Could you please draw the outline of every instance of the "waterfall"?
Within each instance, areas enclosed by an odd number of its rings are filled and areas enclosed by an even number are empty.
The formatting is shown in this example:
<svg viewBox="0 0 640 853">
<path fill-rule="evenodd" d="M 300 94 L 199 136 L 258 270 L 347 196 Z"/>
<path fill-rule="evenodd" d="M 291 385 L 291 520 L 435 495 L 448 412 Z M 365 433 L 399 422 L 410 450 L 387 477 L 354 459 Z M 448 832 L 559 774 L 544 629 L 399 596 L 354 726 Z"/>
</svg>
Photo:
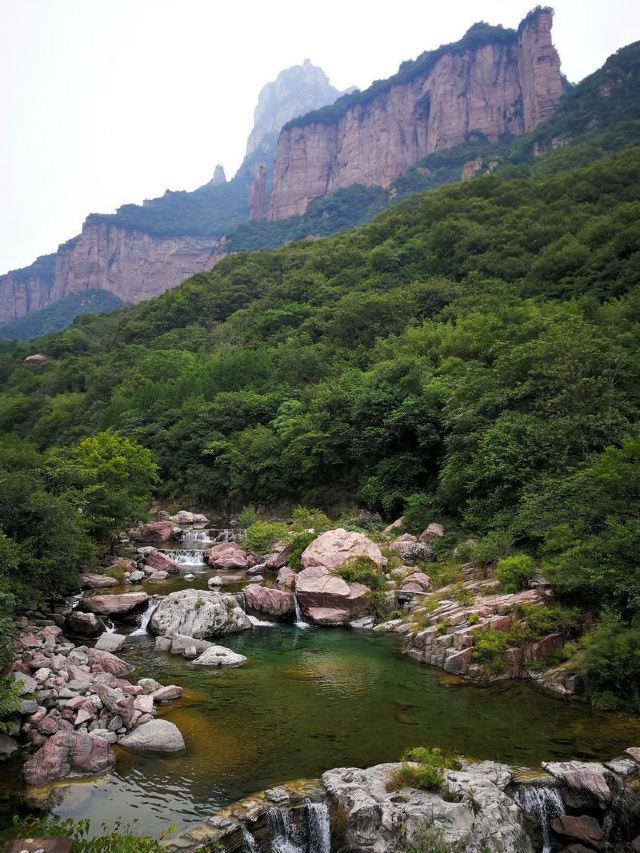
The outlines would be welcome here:
<svg viewBox="0 0 640 853">
<path fill-rule="evenodd" d="M 303 808 L 273 807 L 269 810 L 267 817 L 269 832 L 271 853 L 330 853 L 331 847 L 329 812 L 326 804 L 307 800 Z"/>
<path fill-rule="evenodd" d="M 535 818 L 542 832 L 543 838 L 543 844 L 542 853 L 551 853 L 551 845 L 549 829 L 551 820 L 565 813 L 565 807 L 557 787 L 528 785 L 518 787 L 515 797 L 516 801 L 523 810 Z"/>
<path fill-rule="evenodd" d="M 181 567 L 205 571 L 204 551 L 199 549 L 180 549 L 170 550 L 166 549 L 161 552 L 177 563 Z"/>
<path fill-rule="evenodd" d="M 207 529 L 202 530 L 183 530 L 181 536 L 181 541 L 189 542 L 199 542 L 205 544 L 210 544 L 214 541 L 211 537 L 211 531 Z"/>
<path fill-rule="evenodd" d="M 308 820 L 309 832 L 309 849 L 310 853 L 330 853 L 331 849 L 330 819 L 327 805 L 323 802 L 308 802 L 306 807 Z"/>
<path fill-rule="evenodd" d="M 148 602 L 147 607 L 143 614 L 141 615 L 138 628 L 129 635 L 131 636 L 146 635 L 149 622 L 157 605 L 157 602 L 155 598 L 150 598 Z"/>
<path fill-rule="evenodd" d="M 295 618 L 295 623 L 296 627 L 301 628 L 308 628 L 309 624 L 304 620 L 298 599 L 294 592 Z"/>
<path fill-rule="evenodd" d="M 105 629 L 107 633 L 113 633 L 116 631 L 116 627 L 113 621 L 109 618 L 103 620 L 104 626 L 105 624 Z"/>
<path fill-rule="evenodd" d="M 241 829 L 243 843 L 242 847 L 243 853 L 258 853 L 259 849 L 257 842 L 251 833 L 243 823 Z"/>
<path fill-rule="evenodd" d="M 248 618 L 253 626 L 258 627 L 277 627 L 277 623 L 270 621 L 262 620 L 255 616 L 248 614 Z"/>
</svg>

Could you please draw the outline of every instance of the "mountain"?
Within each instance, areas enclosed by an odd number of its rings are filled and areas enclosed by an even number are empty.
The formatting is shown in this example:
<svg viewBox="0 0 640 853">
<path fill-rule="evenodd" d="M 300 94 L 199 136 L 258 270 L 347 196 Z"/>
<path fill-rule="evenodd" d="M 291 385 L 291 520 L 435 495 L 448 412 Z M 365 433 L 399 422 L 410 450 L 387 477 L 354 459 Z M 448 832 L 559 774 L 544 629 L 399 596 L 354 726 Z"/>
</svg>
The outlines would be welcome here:
<svg viewBox="0 0 640 853">
<path fill-rule="evenodd" d="M 87 290 L 80 293 L 72 294 L 39 310 L 33 311 L 18 319 L 4 324 L 0 328 L 0 339 L 12 339 L 25 341 L 64 329 L 78 316 L 82 314 L 97 314 L 111 312 L 124 305 L 123 301 L 113 294 L 104 290 Z"/>
<path fill-rule="evenodd" d="M 453 148 L 474 138 L 493 142 L 531 130 L 552 114 L 564 90 L 559 57 L 551 41 L 553 11 L 539 6 L 522 21 L 517 31 L 480 24 L 474 25 L 460 41 L 423 54 L 415 61 L 404 63 L 394 77 L 377 82 L 365 91 L 345 96 L 333 105 L 289 122 L 279 136 L 272 192 L 266 216 L 271 220 L 304 213 L 310 201 L 326 196 L 337 189 L 356 184 L 386 186 L 419 159 L 436 151 Z"/>
<path fill-rule="evenodd" d="M 331 86 L 323 71 L 306 60 L 304 64 L 287 69 L 262 90 L 256 110 L 256 123 L 249 140 L 246 158 L 233 180 L 227 182 L 222 167 L 217 166 L 211 181 L 192 192 L 167 190 L 162 197 L 147 200 L 141 205 L 125 204 L 114 214 L 92 214 L 87 217 L 80 234 L 60 246 L 56 253 L 42 257 L 28 267 L 0 276 L 0 323 L 16 319 L 75 293 L 96 289 L 109 291 L 125 302 L 136 303 L 160 294 L 199 270 L 210 269 L 220 257 L 218 242 L 228 229 L 249 219 L 248 197 L 258 169 L 272 167 L 277 136 L 281 124 L 307 110 L 331 103 L 340 93 Z"/>
</svg>

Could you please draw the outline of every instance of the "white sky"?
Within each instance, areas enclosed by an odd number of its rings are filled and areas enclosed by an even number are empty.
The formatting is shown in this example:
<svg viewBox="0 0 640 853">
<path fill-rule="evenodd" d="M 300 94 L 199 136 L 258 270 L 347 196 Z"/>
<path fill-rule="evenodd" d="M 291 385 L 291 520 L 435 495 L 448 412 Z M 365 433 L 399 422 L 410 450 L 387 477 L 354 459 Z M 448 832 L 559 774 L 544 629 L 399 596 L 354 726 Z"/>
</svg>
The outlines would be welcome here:
<svg viewBox="0 0 640 853">
<path fill-rule="evenodd" d="M 478 19 L 514 27 L 537 0 L 332 0 L 307 4 L 294 0 L 0 0 L 0 273 L 26 264 L 78 233 L 88 212 L 109 212 L 122 204 L 160 195 L 167 189 L 192 189 L 208 181 L 217 162 L 221 162 L 230 178 L 241 162 L 259 89 L 281 70 L 307 58 L 323 68 L 337 88 L 361 87 L 394 73 L 401 61 L 458 38 Z M 597 68 L 616 49 L 640 38 L 640 0 L 550 0 L 556 11 L 554 37 L 568 78 L 575 82 Z"/>
</svg>

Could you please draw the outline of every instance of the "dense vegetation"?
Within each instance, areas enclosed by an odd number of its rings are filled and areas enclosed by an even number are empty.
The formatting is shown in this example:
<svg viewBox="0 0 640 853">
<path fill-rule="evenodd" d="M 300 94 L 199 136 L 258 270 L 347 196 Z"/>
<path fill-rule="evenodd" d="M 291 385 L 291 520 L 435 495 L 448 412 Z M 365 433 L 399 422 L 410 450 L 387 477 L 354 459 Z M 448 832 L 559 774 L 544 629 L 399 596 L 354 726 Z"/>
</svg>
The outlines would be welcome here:
<svg viewBox="0 0 640 853">
<path fill-rule="evenodd" d="M 123 301 L 113 294 L 105 290 L 95 289 L 70 295 L 46 307 L 0 326 L 0 339 L 13 339 L 25 341 L 66 328 L 75 317 L 85 313 L 98 314 L 112 311 L 124 305 Z"/>
<path fill-rule="evenodd" d="M 81 523 L 86 534 L 106 538 L 134 503 L 109 494 L 127 487 L 143 504 L 153 481 L 153 466 L 139 446 L 147 447 L 160 467 L 159 493 L 203 506 L 293 505 L 299 502 L 331 508 L 357 502 L 391 519 L 407 508 L 446 520 L 449 530 L 486 537 L 489 558 L 508 556 L 516 545 L 538 559 L 561 599 L 603 616 L 602 627 L 590 635 L 585 673 L 590 691 L 605 707 L 624 702 L 639 711 L 640 579 L 637 557 L 640 540 L 640 359 L 640 147 L 633 146 L 584 168 L 550 175 L 533 170 L 518 177 L 494 175 L 410 198 L 358 230 L 280 250 L 233 256 L 157 299 L 107 316 L 79 318 L 70 329 L 37 342 L 53 358 L 39 367 L 23 366 L 24 346 L 5 344 L 1 360 L 0 428 L 11 451 L 3 454 L 9 484 L 5 547 L 25 549 L 33 494 L 72 521 L 67 502 L 89 508 Z M 111 480 L 108 463 L 92 482 L 93 460 L 119 456 L 135 482 Z M 41 571 L 36 543 L 9 578 L 34 580 Z M 68 569 L 81 560 L 82 537 L 74 527 Z M 502 564 L 518 587 L 531 563 Z M 607 653 L 613 643 L 621 650 L 615 661 Z M 117 441 L 128 442 L 126 452 L 118 453 Z"/>
</svg>

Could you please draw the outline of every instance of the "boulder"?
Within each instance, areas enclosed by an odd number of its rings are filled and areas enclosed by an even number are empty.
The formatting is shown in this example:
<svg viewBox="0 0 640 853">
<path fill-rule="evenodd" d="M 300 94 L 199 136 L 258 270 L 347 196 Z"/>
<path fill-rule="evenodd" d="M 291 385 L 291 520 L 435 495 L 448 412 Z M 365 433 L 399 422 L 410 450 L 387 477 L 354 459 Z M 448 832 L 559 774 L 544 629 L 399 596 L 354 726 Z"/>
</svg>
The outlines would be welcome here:
<svg viewBox="0 0 640 853">
<path fill-rule="evenodd" d="M 209 588 L 215 587 L 223 585 L 224 582 L 221 576 L 217 575 L 208 579 L 207 584 Z"/>
<path fill-rule="evenodd" d="M 132 592 L 130 593 L 108 595 L 97 595 L 85 598 L 84 597 L 80 603 L 83 609 L 102 616 L 121 615 L 127 614 L 143 607 L 148 601 L 149 597 L 146 592 Z"/>
<path fill-rule="evenodd" d="M 132 559 L 121 557 L 111 557 L 108 564 L 110 568 L 120 570 L 126 572 L 130 572 L 135 570 L 137 566 L 136 562 Z"/>
<path fill-rule="evenodd" d="M 174 515 L 169 517 L 169 520 L 175 524 L 180 525 L 205 525 L 209 523 L 208 519 L 205 515 L 183 510 L 181 510 Z"/>
<path fill-rule="evenodd" d="M 150 620 L 149 629 L 153 634 L 166 636 L 173 634 L 186 635 L 190 637 L 203 638 L 231 633 L 251 628 L 251 622 L 233 596 L 213 591 L 205 591 L 190 589 L 185 589 L 169 594 L 161 599 Z"/>
<path fill-rule="evenodd" d="M 405 522 L 404 517 L 400 517 L 393 522 L 385 528 L 382 532 L 383 535 L 387 537 L 391 537 L 392 535 L 400 533 L 404 528 Z"/>
<path fill-rule="evenodd" d="M 605 843 L 603 831 L 599 823 L 595 818 L 588 816 L 578 816 L 562 815 L 551 820 L 551 827 L 555 833 L 564 838 L 574 841 L 583 842 L 591 849 L 602 850 L 605 848 Z"/>
<path fill-rule="evenodd" d="M 102 773 L 112 768 L 115 764 L 115 756 L 106 740 L 89 734 L 75 732 L 59 731 L 48 739 L 44 744 L 25 764 L 23 768 L 24 777 L 28 785 L 39 786 L 75 775 L 82 775 Z"/>
<path fill-rule="evenodd" d="M 483 851 L 511 851 L 521 853 L 533 853 L 534 848 L 524 827 L 522 814 L 502 788 L 502 780 L 511 778 L 508 769 L 489 761 L 482 765 L 471 765 L 460 771 L 446 771 L 446 785 L 441 793 L 407 788 L 389 791 L 387 787 L 393 773 L 402 768 L 400 764 L 379 765 L 365 769 L 339 768 L 323 773 L 322 780 L 333 808 L 341 815 L 342 847 L 355 853 L 384 853 L 407 850 L 426 827 L 431 827 L 442 836 L 442 849 L 479 853 Z M 432 849 L 423 844 L 420 849 Z"/>
<path fill-rule="evenodd" d="M 400 556 L 407 565 L 414 565 L 419 562 L 434 562 L 435 556 L 432 548 L 428 543 L 419 542 L 416 537 L 410 534 L 403 534 L 394 541 L 391 546 Z"/>
<path fill-rule="evenodd" d="M 222 646 L 213 645 L 206 649 L 198 658 L 193 661 L 194 665 L 205 666 L 234 667 L 238 666 L 247 661 L 246 657 Z"/>
<path fill-rule="evenodd" d="M 286 566 L 293 551 L 293 545 L 290 544 L 282 548 L 276 553 L 267 558 L 266 563 L 266 567 L 273 570 L 279 570 Z"/>
<path fill-rule="evenodd" d="M 28 695 L 33 693 L 39 689 L 39 684 L 34 678 L 27 674 L 20 672 L 14 672 L 12 676 L 12 684 L 18 685 L 18 692 L 20 696 Z"/>
<path fill-rule="evenodd" d="M 83 587 L 91 589 L 97 589 L 110 587 L 118 585 L 118 580 L 110 576 L 90 573 L 81 574 L 81 580 Z"/>
<path fill-rule="evenodd" d="M 120 745 L 133 752 L 168 753 L 179 752 L 185 748 L 184 740 L 177 726 L 169 721 L 162 719 L 154 719 L 136 728 L 130 733 L 120 739 Z"/>
<path fill-rule="evenodd" d="M 283 617 L 295 615 L 295 604 L 294 597 L 291 593 L 272 588 L 259 586 L 255 583 L 247 586 L 244 590 L 245 601 L 247 607 L 261 613 L 276 617 Z"/>
<path fill-rule="evenodd" d="M 158 637 L 156 641 L 156 648 L 161 639 L 169 639 L 169 646 L 167 650 L 174 654 L 184 654 L 185 649 L 194 647 L 196 650 L 196 656 L 198 652 L 202 652 L 214 644 L 206 640 L 200 639 L 196 639 L 192 637 L 178 634 L 167 638 Z"/>
<path fill-rule="evenodd" d="M 156 571 L 161 571 L 175 574 L 179 573 L 180 569 L 179 564 L 161 551 L 155 550 L 149 552 L 145 558 L 146 566 Z"/>
<path fill-rule="evenodd" d="M 83 636 L 92 637 L 97 636 L 105 631 L 105 624 L 93 613 L 87 613 L 75 610 L 67 615 L 65 622 L 66 629 L 69 633 Z"/>
<path fill-rule="evenodd" d="M 126 639 L 125 635 L 118 634 L 114 632 L 105 632 L 97 640 L 94 648 L 103 651 L 114 653 L 120 650 L 124 644 Z"/>
<path fill-rule="evenodd" d="M 289 568 L 285 566 L 278 571 L 277 580 L 275 581 L 279 584 L 291 589 L 295 589 L 296 577 L 296 573 Z"/>
<path fill-rule="evenodd" d="M 147 577 L 148 581 L 152 582 L 163 581 L 167 579 L 169 575 L 169 573 L 165 571 L 154 571 Z"/>
<path fill-rule="evenodd" d="M 205 560 L 212 566 L 216 568 L 225 570 L 244 569 L 249 569 L 251 562 L 247 554 L 237 543 L 231 542 L 225 542 L 213 546 L 205 555 Z"/>
<path fill-rule="evenodd" d="M 154 702 L 159 703 L 174 700 L 180 698 L 183 692 L 183 688 L 176 685 L 168 685 L 155 690 L 152 695 Z"/>
<path fill-rule="evenodd" d="M 144 571 L 138 570 L 129 573 L 129 581 L 132 583 L 138 583 L 145 579 L 146 575 Z"/>
<path fill-rule="evenodd" d="M 125 677 L 132 673 L 135 668 L 130 664 L 124 661 L 107 651 L 100 650 L 95 649 L 87 649 L 87 655 L 93 670 L 100 670 L 120 678 Z"/>
<path fill-rule="evenodd" d="M 303 552 L 301 558 L 301 564 L 304 569 L 313 566 L 322 566 L 330 571 L 340 567 L 350 560 L 359 557 L 365 557 L 370 559 L 379 567 L 386 565 L 387 561 L 383 556 L 378 546 L 363 534 L 339 528 L 325 532 L 317 537 Z"/>
<path fill-rule="evenodd" d="M 7 735 L 0 733 L 0 761 L 8 760 L 10 758 L 18 751 L 18 746 L 17 742 Z"/>
<path fill-rule="evenodd" d="M 135 528 L 129 530 L 128 534 L 131 539 L 142 542 L 153 541 L 167 541 L 171 539 L 174 525 L 170 520 L 165 520 L 143 524 Z"/>
<path fill-rule="evenodd" d="M 296 586 L 296 594 L 301 607 L 308 617 L 319 624 L 340 624 L 361 615 L 367 611 L 367 601 L 366 596 L 369 591 L 368 587 L 358 583 L 348 583 L 338 576 L 329 574 L 321 567 L 311 567 L 302 571 L 297 575 Z M 327 610 L 333 611 L 329 614 L 321 612 Z"/>
<path fill-rule="evenodd" d="M 444 536 L 444 527 L 440 524 L 432 521 L 420 535 L 419 540 L 420 542 L 427 543 Z"/>
<path fill-rule="evenodd" d="M 403 579 L 401 586 L 401 591 L 408 592 L 420 592 L 425 593 L 430 591 L 432 586 L 430 578 L 425 574 L 421 572 L 414 572 Z"/>
</svg>

